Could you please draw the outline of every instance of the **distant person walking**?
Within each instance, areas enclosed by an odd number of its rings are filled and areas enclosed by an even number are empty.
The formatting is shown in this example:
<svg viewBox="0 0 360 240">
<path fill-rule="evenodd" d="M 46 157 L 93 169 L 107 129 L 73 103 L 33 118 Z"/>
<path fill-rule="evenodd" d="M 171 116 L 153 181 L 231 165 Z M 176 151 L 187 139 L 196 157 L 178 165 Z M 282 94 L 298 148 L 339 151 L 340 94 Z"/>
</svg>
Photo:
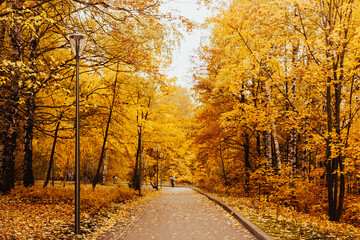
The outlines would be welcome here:
<svg viewBox="0 0 360 240">
<path fill-rule="evenodd" d="M 175 177 L 173 176 L 170 177 L 172 187 L 174 187 L 175 179 Z"/>
</svg>

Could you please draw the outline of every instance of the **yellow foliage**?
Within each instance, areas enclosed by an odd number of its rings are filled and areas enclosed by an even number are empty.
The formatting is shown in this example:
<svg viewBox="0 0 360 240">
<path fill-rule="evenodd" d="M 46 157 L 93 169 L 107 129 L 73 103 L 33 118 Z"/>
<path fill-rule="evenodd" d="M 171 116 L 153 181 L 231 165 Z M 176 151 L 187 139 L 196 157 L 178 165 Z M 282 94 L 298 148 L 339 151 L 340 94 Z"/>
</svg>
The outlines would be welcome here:
<svg viewBox="0 0 360 240">
<path fill-rule="evenodd" d="M 112 203 L 118 203 L 133 199 L 136 195 L 134 190 L 124 186 L 119 185 L 113 186 L 98 186 L 94 191 L 90 185 L 86 186 L 82 186 L 80 191 L 81 201 L 81 210 L 86 212 L 87 214 L 94 215 L 99 214 L 104 209 L 109 208 Z M 74 203 L 74 187 L 72 186 L 61 187 L 57 186 L 44 188 L 37 184 L 33 187 L 27 188 L 20 186 L 13 190 L 7 197 L 17 201 L 32 203 L 50 204 L 69 203 Z"/>
</svg>

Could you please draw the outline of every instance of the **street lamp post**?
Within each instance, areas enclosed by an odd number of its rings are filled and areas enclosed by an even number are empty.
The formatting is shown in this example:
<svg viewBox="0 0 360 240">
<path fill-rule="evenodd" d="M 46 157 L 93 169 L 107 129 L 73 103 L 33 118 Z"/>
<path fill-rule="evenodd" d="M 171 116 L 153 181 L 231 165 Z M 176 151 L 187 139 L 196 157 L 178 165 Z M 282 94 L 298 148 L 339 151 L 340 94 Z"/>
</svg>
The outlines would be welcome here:
<svg viewBox="0 0 360 240">
<path fill-rule="evenodd" d="M 141 186 L 142 170 L 142 146 L 141 142 L 142 138 L 141 140 L 142 130 L 142 126 L 139 125 L 138 127 L 139 141 L 139 157 L 138 155 L 139 159 L 139 180 L 138 178 L 139 184 L 139 196 L 141 196 Z"/>
<path fill-rule="evenodd" d="M 159 180 L 158 182 L 159 178 L 158 179 L 159 175 L 158 177 L 159 171 L 159 154 L 158 153 L 159 147 L 157 144 L 156 147 L 157 155 L 156 153 L 157 159 L 157 170 L 156 168 L 157 172 L 157 192 L 159 189 Z"/>
<path fill-rule="evenodd" d="M 162 189 L 163 174 L 162 158 L 163 154 L 161 152 L 159 156 L 160 160 L 160 186 Z"/>
<path fill-rule="evenodd" d="M 75 151 L 75 233 L 76 235 L 80 234 L 80 179 L 79 175 L 80 169 L 80 148 L 79 119 L 79 60 L 82 52 L 85 46 L 86 40 L 85 35 L 76 33 L 68 35 L 70 44 L 76 59 L 76 128 Z"/>
</svg>

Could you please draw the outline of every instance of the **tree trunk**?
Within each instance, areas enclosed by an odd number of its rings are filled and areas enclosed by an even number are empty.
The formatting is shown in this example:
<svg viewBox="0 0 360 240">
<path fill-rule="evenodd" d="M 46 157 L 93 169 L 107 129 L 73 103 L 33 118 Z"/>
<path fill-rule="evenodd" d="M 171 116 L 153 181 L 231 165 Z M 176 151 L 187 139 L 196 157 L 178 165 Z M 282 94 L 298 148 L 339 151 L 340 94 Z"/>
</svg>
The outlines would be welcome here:
<svg viewBox="0 0 360 240">
<path fill-rule="evenodd" d="M 289 174 L 293 177 L 295 175 L 296 167 L 296 139 L 297 131 L 295 128 L 291 128 L 290 132 L 289 147 L 289 154 L 288 156 L 289 164 L 291 168 L 291 174 Z"/>
<path fill-rule="evenodd" d="M 44 183 L 43 186 L 45 188 L 50 180 L 51 172 L 52 166 L 54 163 L 54 156 L 57 139 L 58 134 L 58 130 L 61 122 L 62 115 L 62 113 L 59 118 L 58 122 L 56 126 L 54 137 L 52 149 L 50 158 L 49 165 L 46 178 Z M 67 177 L 66 175 L 65 178 Z"/>
<path fill-rule="evenodd" d="M 105 134 L 104 138 L 99 162 L 95 177 L 94 176 L 93 183 L 93 188 L 95 188 L 100 179 L 101 175 L 100 174 L 101 168 L 103 164 L 104 154 L 105 154 L 105 150 L 108 134 L 108 132 L 111 120 L 113 108 L 113 106 L 111 106 L 109 115 L 106 128 Z"/>
<path fill-rule="evenodd" d="M 271 139 L 271 135 L 268 131 L 264 131 L 263 134 L 264 143 L 265 155 L 267 158 L 267 168 L 271 168 L 272 166 L 272 148 L 271 144 L 272 140 Z"/>
<path fill-rule="evenodd" d="M 292 127 L 290 131 L 289 148 L 289 153 L 288 158 L 291 169 L 291 176 L 294 176 L 296 168 L 296 159 L 297 141 L 297 132 L 296 128 Z M 296 91 L 296 79 L 294 78 L 292 83 L 291 92 L 291 99 L 293 103 L 295 100 L 296 95 L 295 89 Z"/>
<path fill-rule="evenodd" d="M 102 185 L 105 185 L 106 183 L 108 168 L 108 154 L 105 153 L 104 160 L 103 172 L 102 177 Z"/>
<path fill-rule="evenodd" d="M 134 172 L 132 181 L 133 185 L 133 187 L 135 190 L 139 190 L 140 189 L 139 174 L 140 165 L 139 167 L 139 161 L 141 153 L 141 130 L 139 130 L 138 133 L 138 144 L 136 156 L 136 160 Z M 157 181 L 156 185 L 159 186 L 159 184 Z"/>
<path fill-rule="evenodd" d="M 310 172 L 310 158 L 309 153 L 310 153 L 307 147 L 306 148 L 307 140 L 306 134 L 303 138 L 303 141 L 302 145 L 304 146 L 303 149 L 303 154 L 301 166 L 302 168 L 302 176 L 304 180 L 307 178 Z"/>
<path fill-rule="evenodd" d="M 100 173 L 103 162 L 104 154 L 105 154 L 105 150 L 108 134 L 109 129 L 111 121 L 114 105 L 116 97 L 117 86 L 118 78 L 118 73 L 117 71 L 115 78 L 113 89 L 113 98 L 111 103 L 110 108 L 109 114 L 106 127 L 104 138 L 99 162 L 95 177 L 94 177 L 92 185 L 93 185 L 93 188 L 95 188 L 97 183 L 100 181 Z M 119 65 L 118 63 L 117 70 L 119 69 Z"/>
<path fill-rule="evenodd" d="M 8 193 L 12 189 L 14 188 L 15 182 L 15 154 L 17 143 L 19 119 L 18 114 L 18 102 L 20 97 L 19 82 L 21 75 L 17 65 L 10 68 L 12 73 L 10 86 L 4 89 L 7 93 L 7 98 L 5 102 L 5 108 L 3 125 L 2 127 L 3 131 L 1 145 L 0 149 L 2 149 L 0 159 L 1 170 L 0 173 L 0 191 L 4 194 Z M 10 36 L 12 51 L 12 62 L 15 63 L 22 60 L 23 53 L 22 40 L 22 28 L 20 23 L 14 21 Z M 22 8 L 23 0 L 11 1 L 11 8 L 15 10 Z"/>
<path fill-rule="evenodd" d="M 227 176 L 226 172 L 225 165 L 223 157 L 222 144 L 221 144 L 222 142 L 220 138 L 219 144 L 220 160 L 221 160 L 222 168 L 223 175 L 225 187 L 226 186 L 228 185 Z"/>
<path fill-rule="evenodd" d="M 2 148 L 3 149 L 1 158 L 2 166 L 1 172 L 2 172 L 0 187 L 1 193 L 5 194 L 9 193 L 12 188 L 13 190 L 15 183 L 15 158 L 16 142 L 18 134 L 17 130 L 18 124 L 15 118 L 10 120 L 9 117 L 12 115 L 17 117 L 17 111 L 13 105 L 8 107 L 6 117 L 7 117 L 5 125 L 10 128 L 4 133 Z"/>
<path fill-rule="evenodd" d="M 24 170 L 23 185 L 26 187 L 33 186 L 34 184 L 33 169 L 32 170 L 33 151 L 32 145 L 33 135 L 34 119 L 35 111 L 35 101 L 34 97 L 33 97 L 30 92 L 30 96 L 27 98 L 26 103 L 26 115 L 24 129 L 25 133 L 24 140 Z"/>
<path fill-rule="evenodd" d="M 250 141 L 249 136 L 245 131 L 244 136 L 244 151 L 245 169 L 245 189 L 249 197 L 250 191 L 250 178 L 251 172 L 250 155 Z"/>
<path fill-rule="evenodd" d="M 261 155 L 261 138 L 259 132 L 256 132 L 256 141 L 257 141 L 256 145 L 256 149 L 259 156 Z"/>
<path fill-rule="evenodd" d="M 339 83 L 334 84 L 335 88 L 335 111 L 334 115 L 335 119 L 334 125 L 332 118 L 333 116 L 331 102 L 331 86 L 327 87 L 327 110 L 328 128 L 329 136 L 327 140 L 326 149 L 326 164 L 327 176 L 326 174 L 328 193 L 328 213 L 331 221 L 340 221 L 343 205 L 345 193 L 345 183 L 344 166 L 341 152 L 340 150 L 338 156 L 331 158 L 332 152 L 332 145 L 335 144 L 337 148 L 341 148 L 337 145 L 339 145 L 341 141 L 340 136 L 340 114 L 341 92 L 341 88 Z M 332 132 L 335 127 L 336 137 L 331 137 L 330 133 Z"/>
<path fill-rule="evenodd" d="M 267 130 L 264 134 L 265 153 L 267 157 L 268 161 L 268 167 L 270 168 L 272 167 L 274 163 L 278 166 L 278 160 L 279 158 L 277 150 L 279 150 L 277 136 L 274 120 L 269 120 L 270 129 L 271 129 L 268 133 Z M 271 103 L 271 96 L 270 87 L 265 84 L 264 82 L 265 86 L 266 100 L 267 101 L 266 106 L 268 114 L 268 116 L 271 116 L 272 114 L 270 107 L 269 107 Z M 274 142 L 277 147 L 275 145 L 275 151 L 276 157 L 275 155 L 276 162 L 274 162 L 272 146 L 272 138 L 273 136 L 275 141 L 275 135 L 276 137 L 276 141 Z"/>
<path fill-rule="evenodd" d="M 0 167 L 1 165 L 0 174 L 0 190 L 2 194 L 6 194 L 10 192 L 10 190 L 14 188 L 15 176 L 15 158 L 16 142 L 18 134 L 18 125 L 17 104 L 16 104 L 18 96 L 17 92 L 16 87 L 11 87 L 11 95 L 6 102 L 4 114 L 3 131 L 1 134 L 0 151 Z"/>
<path fill-rule="evenodd" d="M 349 28 L 352 28 L 351 24 L 353 15 L 353 6 L 356 4 L 352 1 L 340 1 L 329 4 L 321 2 L 321 9 L 320 13 L 322 18 L 322 28 L 324 28 L 326 49 L 325 57 L 330 60 L 327 67 L 328 72 L 333 74 L 327 76 L 326 99 L 327 125 L 326 152 L 326 176 L 328 192 L 328 213 L 331 221 L 340 221 L 343 205 L 345 193 L 345 178 L 343 158 L 343 147 L 344 143 L 341 132 L 341 110 L 342 98 L 341 94 L 342 90 L 343 82 L 345 82 L 344 65 L 344 61 L 347 53 L 349 52 L 348 45 L 349 35 L 348 37 Z M 339 38 L 343 39 L 339 45 L 332 37 L 333 33 L 339 34 Z M 332 88 L 334 91 L 332 95 Z"/>
<path fill-rule="evenodd" d="M 25 187 L 34 186 L 33 167 L 32 169 L 33 161 L 33 149 L 32 145 L 33 137 L 33 132 L 36 106 L 35 97 L 38 90 L 32 87 L 30 87 L 27 92 L 25 96 L 26 100 L 25 120 L 24 133 L 25 131 L 24 144 L 24 171 L 23 184 Z M 34 72 L 37 72 L 37 67 L 34 63 L 38 56 L 37 52 L 38 44 L 38 38 L 35 33 L 31 39 L 29 44 L 30 48 L 30 52 L 29 57 L 31 70 L 32 68 Z M 36 84 L 36 77 L 30 77 L 32 83 Z M 38 34 L 39 28 L 40 27 L 35 25 L 34 28 Z"/>
<path fill-rule="evenodd" d="M 274 143 L 275 156 L 276 162 L 275 162 L 277 169 L 281 170 L 281 164 L 282 164 L 281 160 L 281 156 L 279 143 L 277 133 L 275 122 L 276 121 L 272 121 L 271 123 L 272 127 L 272 131 L 273 135 Z"/>
<path fill-rule="evenodd" d="M 326 105 L 327 117 L 327 125 L 328 135 L 329 135 L 326 142 L 326 166 L 327 176 L 326 174 L 328 193 L 328 212 L 330 219 L 334 221 L 334 211 L 335 213 L 334 204 L 333 190 L 334 184 L 334 178 L 332 168 L 333 170 L 332 162 L 330 158 L 331 156 L 331 133 L 333 128 L 332 123 L 332 116 L 331 95 L 331 87 L 327 85 L 326 95 L 327 101 Z M 328 83 L 331 83 L 331 79 L 329 77 L 328 79 Z"/>
<path fill-rule="evenodd" d="M 4 143 L 5 133 L 5 127 L 4 129 L 0 131 L 0 192 L 4 193 L 8 192 L 5 189 L 5 177 L 6 179 L 5 165 L 6 165 L 4 157 Z M 5 22 L 1 22 L 3 23 L 0 23 L 0 42 L 3 43 L 5 42 L 6 26 Z M 3 106 L 0 108 L 1 116 L 5 110 Z M 3 56 L 2 48 L 0 48 L 0 56 Z M 1 89 L 0 94 L 2 95 L 6 94 Z M 0 6 L 4 1 L 5 0 L 0 0 Z"/>
<path fill-rule="evenodd" d="M 65 169 L 63 183 L 63 187 L 67 186 L 66 185 L 66 180 L 67 182 L 69 175 L 68 177 L 69 167 L 69 157 L 67 157 L 67 159 Z"/>
</svg>

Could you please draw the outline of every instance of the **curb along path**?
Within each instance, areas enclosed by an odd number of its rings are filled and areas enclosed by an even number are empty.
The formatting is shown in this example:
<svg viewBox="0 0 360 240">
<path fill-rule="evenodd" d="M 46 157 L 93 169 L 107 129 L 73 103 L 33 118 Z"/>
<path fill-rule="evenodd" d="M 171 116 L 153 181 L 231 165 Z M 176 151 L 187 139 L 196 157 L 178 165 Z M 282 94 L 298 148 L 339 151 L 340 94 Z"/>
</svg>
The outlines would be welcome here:
<svg viewBox="0 0 360 240">
<path fill-rule="evenodd" d="M 137 220 L 136 222 L 130 224 L 126 235 L 118 236 L 112 239 L 139 240 L 155 239 L 162 240 L 174 239 L 183 240 L 194 239 L 198 240 L 207 239 L 226 239 L 247 240 L 264 239 L 269 240 L 272 238 L 260 238 L 255 234 L 250 232 L 232 216 L 236 215 L 235 210 L 230 214 L 221 208 L 216 201 L 210 201 L 205 197 L 190 188 L 174 187 L 176 188 L 164 188 L 161 190 L 164 194 L 150 204 L 150 205 Z"/>
<path fill-rule="evenodd" d="M 237 220 L 250 232 L 258 239 L 261 240 L 273 240 L 273 238 L 271 237 L 262 230 L 260 229 L 254 224 L 243 216 L 238 212 L 231 207 L 224 203 L 206 194 L 195 188 L 192 188 L 196 191 L 210 199 L 218 204 L 225 210 L 229 213 Z"/>
</svg>

